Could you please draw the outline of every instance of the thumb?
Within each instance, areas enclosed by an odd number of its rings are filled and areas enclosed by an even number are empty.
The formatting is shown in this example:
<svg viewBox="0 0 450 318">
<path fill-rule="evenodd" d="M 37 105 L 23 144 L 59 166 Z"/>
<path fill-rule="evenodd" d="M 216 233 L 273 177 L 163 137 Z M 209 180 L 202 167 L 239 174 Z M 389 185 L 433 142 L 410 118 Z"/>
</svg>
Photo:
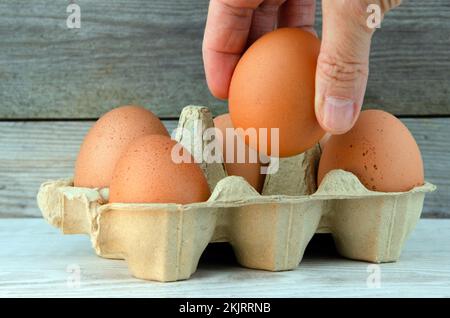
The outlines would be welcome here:
<svg viewBox="0 0 450 318">
<path fill-rule="evenodd" d="M 343 134 L 352 128 L 359 115 L 362 105 L 367 83 L 369 67 L 369 57 L 371 40 L 374 29 L 370 29 L 366 23 L 367 15 L 365 1 L 322 0 L 323 19 L 322 42 L 317 66 L 316 77 L 315 110 L 317 119 L 322 128 L 332 134 Z"/>
</svg>

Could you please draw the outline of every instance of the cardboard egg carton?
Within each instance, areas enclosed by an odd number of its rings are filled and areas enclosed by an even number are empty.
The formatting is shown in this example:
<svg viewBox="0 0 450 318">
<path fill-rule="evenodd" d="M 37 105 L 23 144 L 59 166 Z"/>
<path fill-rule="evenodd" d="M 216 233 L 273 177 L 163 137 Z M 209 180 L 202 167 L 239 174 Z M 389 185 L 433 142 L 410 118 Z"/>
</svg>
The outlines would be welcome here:
<svg viewBox="0 0 450 318">
<path fill-rule="evenodd" d="M 176 204 L 142 204 L 108 203 L 108 189 L 75 188 L 71 179 L 64 179 L 46 182 L 41 185 L 37 199 L 43 215 L 49 223 L 61 229 L 64 234 L 89 234 L 96 253 L 101 257 L 126 260 L 132 275 L 142 279 L 161 281 L 173 281 L 187 279 L 195 272 L 201 254 L 210 242 L 228 242 L 232 245 L 238 261 L 244 267 L 272 271 L 292 270 L 299 265 L 306 247 L 315 233 L 332 233 L 339 253 L 346 258 L 377 263 L 397 261 L 400 255 L 404 242 L 417 223 L 422 210 L 425 193 L 434 191 L 435 186 L 427 183 L 408 192 L 396 193 L 373 192 L 365 188 L 354 174 L 341 170 L 330 171 L 317 189 L 315 182 L 316 168 L 320 153 L 319 146 L 297 156 L 278 160 L 278 173 L 266 175 L 262 196 L 241 177 L 227 176 L 222 164 L 213 163 L 202 156 L 202 140 L 193 142 L 193 135 L 200 135 L 208 128 L 213 126 L 212 115 L 206 107 L 188 106 L 183 109 L 178 127 L 186 129 L 176 131 L 175 139 L 184 145 L 199 162 L 208 180 L 212 193 L 208 201 L 184 205 Z"/>
</svg>

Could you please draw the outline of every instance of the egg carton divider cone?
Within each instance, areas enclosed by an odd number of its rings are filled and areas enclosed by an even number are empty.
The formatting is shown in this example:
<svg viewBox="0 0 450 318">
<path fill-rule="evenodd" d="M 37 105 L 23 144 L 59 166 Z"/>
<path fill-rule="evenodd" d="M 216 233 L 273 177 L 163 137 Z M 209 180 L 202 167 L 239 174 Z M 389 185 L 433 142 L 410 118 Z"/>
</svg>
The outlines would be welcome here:
<svg viewBox="0 0 450 318">
<path fill-rule="evenodd" d="M 187 131 L 198 134 L 213 126 L 212 115 L 206 107 L 188 106 L 183 109 L 178 127 L 186 130 L 177 130 L 175 138 L 193 154 L 207 177 L 212 193 L 208 201 L 184 205 L 176 204 L 148 204 L 108 203 L 108 189 L 94 189 L 74 187 L 72 178 L 45 182 L 41 185 L 37 198 L 39 207 L 48 223 L 60 229 L 65 234 L 86 234 L 90 236 L 93 247 L 100 257 L 126 260 L 131 274 L 137 278 L 160 281 L 174 281 L 188 279 L 196 270 L 201 255 L 209 242 L 229 242 L 232 246 L 238 261 L 244 267 L 272 271 L 292 270 L 299 265 L 306 247 L 315 233 L 332 233 L 338 251 L 343 257 L 375 263 L 391 262 L 399 259 L 404 242 L 417 223 L 422 210 L 425 193 L 435 191 L 435 186 L 427 183 L 408 192 L 394 193 L 373 192 L 365 188 L 353 173 L 340 170 L 330 171 L 317 189 L 315 182 L 316 168 L 320 153 L 319 145 L 295 157 L 280 159 L 278 173 L 266 176 L 262 196 L 241 177 L 227 176 L 222 163 L 209 163 L 198 156 L 203 153 L 193 148 L 201 146 L 185 136 Z"/>
</svg>

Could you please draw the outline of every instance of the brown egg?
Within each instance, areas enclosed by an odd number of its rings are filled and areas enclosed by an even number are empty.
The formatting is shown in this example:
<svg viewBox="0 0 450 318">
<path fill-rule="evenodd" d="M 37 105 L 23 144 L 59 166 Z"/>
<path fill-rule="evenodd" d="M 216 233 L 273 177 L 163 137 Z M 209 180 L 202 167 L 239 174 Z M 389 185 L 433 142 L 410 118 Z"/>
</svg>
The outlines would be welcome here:
<svg viewBox="0 0 450 318">
<path fill-rule="evenodd" d="M 267 34 L 260 38 L 247 50 L 238 63 L 231 80 L 229 92 L 229 110 L 234 127 L 239 128 L 269 128 L 268 138 L 258 138 L 258 151 L 274 156 L 277 149 L 270 145 L 270 128 L 279 128 L 279 156 L 284 157 L 296 155 L 314 146 L 325 133 L 317 121 L 314 108 L 315 80 L 315 72 L 320 46 L 320 42 L 318 38 L 306 31 L 296 28 L 281 28 Z M 245 142 L 250 144 L 247 137 Z M 268 152 L 264 151 L 267 146 Z"/>
<path fill-rule="evenodd" d="M 356 175 L 364 186 L 370 190 L 384 192 L 401 192 L 408 191 L 417 186 L 424 185 L 424 169 L 420 151 L 414 138 L 404 124 L 394 116 L 381 110 L 367 110 L 362 112 L 354 127 L 347 134 L 331 136 L 327 142 L 320 160 L 318 171 L 318 180 L 319 184 L 329 171 L 335 169 L 341 169 L 351 172 Z"/>
<path fill-rule="evenodd" d="M 191 163 L 175 163 L 172 159 L 172 149 L 177 143 L 166 136 L 158 135 L 148 135 L 140 138 L 131 143 L 119 160 L 116 166 L 110 187 L 110 193 L 109 202 L 138 203 L 172 203 L 185 204 L 205 201 L 211 196 L 207 181 L 199 165 L 195 163 L 190 155 Z"/>
<path fill-rule="evenodd" d="M 260 173 L 261 165 L 256 150 L 250 148 L 244 143 L 243 139 L 237 137 L 232 140 L 227 139 L 226 129 L 229 128 L 234 129 L 229 114 L 224 114 L 216 117 L 214 120 L 214 126 L 221 131 L 223 138 L 223 151 L 226 171 L 228 175 L 233 175 L 242 177 L 259 192 L 261 192 L 264 184 L 265 175 Z M 234 147 L 234 156 L 232 162 L 226 162 L 227 145 L 229 147 Z M 245 163 L 237 163 L 238 158 L 237 153 L 238 149 L 245 149 Z M 255 163 L 250 163 L 250 152 L 259 160 Z"/>
<path fill-rule="evenodd" d="M 78 187 L 103 188 L 109 186 L 115 165 L 118 160 L 130 142 L 141 136 L 149 134 L 159 134 L 168 136 L 167 130 L 159 119 L 150 111 L 142 107 L 129 105 L 116 108 L 103 115 L 88 132 L 80 148 L 75 167 L 74 185 Z"/>
</svg>

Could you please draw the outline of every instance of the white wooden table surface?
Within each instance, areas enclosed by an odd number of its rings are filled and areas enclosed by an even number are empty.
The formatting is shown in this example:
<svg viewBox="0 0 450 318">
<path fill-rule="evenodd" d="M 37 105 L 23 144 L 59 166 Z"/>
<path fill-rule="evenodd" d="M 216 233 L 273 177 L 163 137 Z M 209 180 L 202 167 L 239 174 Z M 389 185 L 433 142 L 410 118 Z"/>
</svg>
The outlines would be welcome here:
<svg viewBox="0 0 450 318">
<path fill-rule="evenodd" d="M 322 297 L 450 297 L 450 220 L 421 220 L 407 243 L 399 262 L 380 265 L 380 285 L 378 289 L 374 283 L 367 285 L 368 263 L 347 260 L 331 255 L 306 255 L 299 267 L 293 271 L 276 273 L 246 269 L 233 265 L 214 265 L 202 262 L 197 271 L 190 280 L 172 283 L 161 283 L 138 280 L 129 276 L 125 261 L 108 260 L 97 257 L 91 248 L 88 237 L 79 235 L 64 236 L 41 219 L 0 219 L 0 297 L 68 297 L 72 296 L 89 297 L 101 296 L 110 297 Z M 80 284 L 73 283 L 70 270 L 80 268 Z"/>
</svg>

